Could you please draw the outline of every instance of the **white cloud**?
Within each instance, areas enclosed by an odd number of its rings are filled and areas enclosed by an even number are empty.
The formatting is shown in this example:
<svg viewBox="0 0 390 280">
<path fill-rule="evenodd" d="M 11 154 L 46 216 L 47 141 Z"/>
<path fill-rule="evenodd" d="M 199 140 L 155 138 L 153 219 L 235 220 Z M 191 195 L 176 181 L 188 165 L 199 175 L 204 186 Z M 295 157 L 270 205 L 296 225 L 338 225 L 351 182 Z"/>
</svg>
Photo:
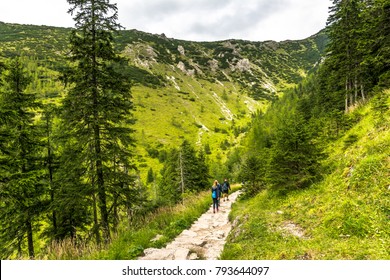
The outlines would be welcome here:
<svg viewBox="0 0 390 280">
<path fill-rule="evenodd" d="M 213 41 L 233 38 L 238 39 L 245 39 L 254 41 L 296 39 L 301 39 L 312 35 L 325 27 L 327 17 L 328 7 L 332 0 L 111 0 L 112 4 L 117 2 L 119 11 L 119 22 L 127 29 L 136 29 L 147 32 L 159 34 L 164 33 L 169 37 L 180 39 L 199 41 Z M 66 0 L 19 0 L 5 1 L 1 0 L 0 9 L 0 21 L 15 23 L 62 26 L 73 26 L 72 16 L 67 13 L 69 6 Z"/>
<path fill-rule="evenodd" d="M 199 41 L 205 40 L 209 41 L 233 38 L 257 41 L 270 40 L 301 39 L 312 35 L 325 27 L 330 0 L 223 0 L 190 0 L 139 0 L 125 1 L 118 0 L 118 6 L 120 10 L 120 22 L 128 28 L 133 28 L 157 34 L 164 33 L 169 37 Z"/>
<path fill-rule="evenodd" d="M 11 23 L 58 26 L 65 27 L 73 26 L 73 21 L 71 16 L 67 13 L 69 6 L 66 0 L 13 0 L 11 1 L 1 0 L 0 9 L 0 21 Z"/>
</svg>

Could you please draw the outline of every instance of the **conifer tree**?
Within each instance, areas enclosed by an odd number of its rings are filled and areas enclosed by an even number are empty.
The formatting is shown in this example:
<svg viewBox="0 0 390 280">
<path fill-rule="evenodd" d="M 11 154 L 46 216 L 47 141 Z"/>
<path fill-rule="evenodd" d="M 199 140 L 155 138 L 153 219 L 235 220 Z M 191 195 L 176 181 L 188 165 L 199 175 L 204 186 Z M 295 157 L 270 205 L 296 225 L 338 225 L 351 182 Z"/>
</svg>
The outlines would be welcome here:
<svg viewBox="0 0 390 280">
<path fill-rule="evenodd" d="M 109 199 L 116 187 L 121 184 L 124 189 L 130 188 L 134 178 L 130 175 L 135 166 L 131 163 L 132 130 L 130 127 L 133 122 L 132 113 L 133 104 L 131 100 L 130 85 L 129 79 L 122 74 L 118 70 L 123 62 L 115 52 L 113 44 L 113 33 L 119 29 L 117 8 L 116 4 L 110 4 L 108 0 L 67 0 L 71 6 L 69 12 L 74 16 L 75 26 L 70 38 L 71 48 L 71 57 L 74 67 L 68 74 L 68 79 L 71 87 L 63 105 L 63 119 L 67 134 L 68 141 L 81 155 L 77 157 L 78 161 L 74 163 L 85 169 L 84 175 L 92 190 L 92 197 L 96 195 L 100 217 L 100 221 L 97 226 L 101 225 L 104 241 L 110 240 L 109 211 Z"/>
<path fill-rule="evenodd" d="M 333 5 L 330 10 L 330 15 L 328 19 L 328 32 L 330 39 L 328 50 L 331 54 L 329 59 L 333 65 L 333 71 L 337 72 L 333 75 L 334 81 L 329 81 L 338 83 L 344 87 L 339 89 L 340 92 L 344 91 L 345 99 L 345 111 L 348 112 L 349 107 L 355 104 L 358 100 L 358 92 L 360 92 L 360 88 L 364 88 L 364 83 L 362 76 L 360 64 L 363 56 L 359 47 L 359 38 L 362 28 L 361 16 L 363 5 L 361 0 L 334 0 Z M 364 89 L 362 93 L 364 99 Z"/>
<path fill-rule="evenodd" d="M 0 199 L 0 240 L 3 254 L 12 254 L 16 249 L 20 258 L 26 241 L 29 258 L 34 258 L 35 254 L 33 237 L 34 225 L 37 221 L 37 217 L 45 210 L 46 204 L 45 197 L 46 187 L 44 183 L 44 167 L 42 157 L 42 136 L 35 122 L 36 114 L 39 105 L 34 94 L 25 92 L 27 87 L 31 81 L 18 57 L 10 62 L 7 70 L 3 71 L 1 78 L 0 113 Z"/>
<path fill-rule="evenodd" d="M 246 194 L 249 196 L 253 196 L 257 194 L 265 184 L 265 180 L 266 176 L 268 155 L 267 154 L 267 149 L 262 149 L 255 155 L 249 155 L 246 159 L 241 168 L 241 171 L 239 176 L 242 181 L 245 182 L 246 190 L 247 188 Z"/>
<path fill-rule="evenodd" d="M 169 203 L 176 203 L 183 199 L 183 194 L 189 192 L 199 191 L 208 187 L 209 182 L 208 181 L 210 177 L 208 169 L 203 152 L 200 152 L 198 157 L 195 150 L 188 140 L 184 140 L 179 149 L 172 149 L 164 166 L 161 172 L 163 178 L 161 183 L 162 185 L 162 195 Z"/>
<path fill-rule="evenodd" d="M 300 112 L 292 112 L 288 115 L 284 115 L 283 118 L 276 128 L 276 132 L 270 152 L 269 166 L 267 174 L 267 178 L 270 185 L 277 189 L 282 191 L 307 187 L 311 183 L 313 182 L 317 174 L 319 164 L 320 154 L 319 150 L 312 142 L 311 134 L 305 121 Z"/>
<path fill-rule="evenodd" d="M 153 183 L 155 179 L 154 177 L 154 173 L 152 168 L 151 167 L 148 171 L 147 176 L 147 184 Z"/>
<path fill-rule="evenodd" d="M 205 153 L 202 149 L 198 152 L 197 159 L 197 168 L 196 166 L 197 174 L 196 184 L 197 186 L 197 190 L 201 190 L 205 189 L 210 186 L 210 181 L 211 177 L 208 164 L 207 165 Z"/>
<path fill-rule="evenodd" d="M 181 175 L 179 167 L 179 149 L 171 149 L 168 154 L 167 158 L 161 171 L 162 178 L 161 183 L 161 195 L 164 202 L 168 204 L 172 204 L 176 203 L 180 200 L 181 196 L 181 192 L 180 183 Z"/>
</svg>

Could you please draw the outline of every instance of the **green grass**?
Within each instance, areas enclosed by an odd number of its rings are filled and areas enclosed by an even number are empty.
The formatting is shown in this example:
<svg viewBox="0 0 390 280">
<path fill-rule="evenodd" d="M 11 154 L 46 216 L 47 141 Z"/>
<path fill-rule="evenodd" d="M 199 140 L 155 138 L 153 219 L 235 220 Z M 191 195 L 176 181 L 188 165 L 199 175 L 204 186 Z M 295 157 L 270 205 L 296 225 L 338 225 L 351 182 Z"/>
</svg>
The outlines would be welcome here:
<svg viewBox="0 0 390 280">
<path fill-rule="evenodd" d="M 264 191 L 254 198 L 240 201 L 234 206 L 230 219 L 239 221 L 240 225 L 235 227 L 229 238 L 221 257 L 223 259 L 310 259 L 325 260 L 332 259 L 365 260 L 390 259 L 390 112 L 386 113 L 384 122 L 380 125 L 376 123 L 371 106 L 367 105 L 358 109 L 363 118 L 340 139 L 330 144 L 327 149 L 328 157 L 323 163 L 329 171 L 321 181 L 304 190 L 292 192 L 283 197 L 269 191 Z M 287 223 L 293 224 L 305 234 L 303 238 L 295 236 L 285 228 Z M 388 104 L 390 105 L 390 90 L 386 91 Z"/>
<path fill-rule="evenodd" d="M 162 247 L 172 240 L 185 229 L 189 228 L 196 219 L 209 209 L 211 202 L 209 190 L 200 193 L 191 195 L 186 198 L 184 204 L 179 204 L 175 206 L 159 208 L 158 210 L 143 217 L 138 217 L 130 223 L 123 219 L 118 235 L 114 236 L 112 242 L 104 248 L 100 247 L 95 244 L 74 244 L 67 240 L 60 243 L 54 243 L 50 246 L 45 254 L 45 259 L 90 259 L 95 260 L 99 259 L 114 260 L 135 259 L 142 254 L 144 249 L 152 247 L 158 248 Z M 151 241 L 158 235 L 163 236 L 157 241 Z"/>
<path fill-rule="evenodd" d="M 162 207 L 155 212 L 147 215 L 143 218 L 139 217 L 130 224 L 122 222 L 120 231 L 113 239 L 111 243 L 104 248 L 99 247 L 95 244 L 74 244 L 67 240 L 60 243 L 53 243 L 43 255 L 45 259 L 60 259 L 64 260 L 71 259 L 83 259 L 96 260 L 100 259 L 107 260 L 115 260 L 136 259 L 140 256 L 146 248 L 161 248 L 171 241 L 184 230 L 190 228 L 193 223 L 205 212 L 211 207 L 211 200 L 210 191 L 204 191 L 197 194 L 188 195 L 185 199 L 184 204 L 179 204 L 172 207 Z M 232 192 L 237 191 L 242 186 L 238 185 L 232 185 Z M 157 235 L 162 236 L 156 241 L 152 241 Z"/>
<path fill-rule="evenodd" d="M 198 194 L 189 196 L 185 201 L 184 205 L 180 204 L 173 207 L 165 207 L 160 209 L 156 212 L 147 216 L 143 219 L 139 220 L 131 226 L 125 226 L 123 230 L 107 249 L 97 253 L 93 253 L 83 258 L 92 259 L 107 259 L 112 260 L 135 259 L 142 254 L 144 249 L 152 247 L 159 248 L 164 246 L 178 235 L 185 229 L 189 228 L 198 217 L 209 209 L 211 202 L 209 191 L 205 191 Z M 163 236 L 157 241 L 150 241 L 158 235 Z"/>
</svg>

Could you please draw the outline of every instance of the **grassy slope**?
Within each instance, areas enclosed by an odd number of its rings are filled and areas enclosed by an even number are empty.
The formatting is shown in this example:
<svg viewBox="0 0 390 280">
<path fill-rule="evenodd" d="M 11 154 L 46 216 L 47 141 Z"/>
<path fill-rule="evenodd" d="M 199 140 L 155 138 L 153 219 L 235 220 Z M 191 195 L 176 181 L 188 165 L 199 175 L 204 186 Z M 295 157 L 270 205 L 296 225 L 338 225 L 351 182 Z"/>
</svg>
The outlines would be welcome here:
<svg viewBox="0 0 390 280">
<path fill-rule="evenodd" d="M 158 172 L 162 166 L 161 162 L 147 152 L 151 149 L 163 152 L 172 147 L 177 147 L 185 138 L 198 147 L 208 144 L 211 149 L 210 161 L 224 160 L 231 148 L 238 144 L 251 120 L 251 113 L 265 108 L 277 92 L 297 83 L 315 66 L 324 52 L 326 36 L 320 33 L 304 40 L 279 42 L 253 42 L 238 40 L 232 40 L 216 42 L 193 42 L 171 39 L 134 30 L 127 30 L 117 33 L 115 45 L 119 53 L 129 59 L 130 68 L 126 70 L 133 80 L 135 85 L 132 89 L 136 111 L 135 137 L 137 142 L 135 162 L 139 168 L 142 181 L 145 181 L 147 171 L 152 167 L 154 172 Z M 41 26 L 0 23 L 0 62 L 7 57 L 23 55 L 31 66 L 29 72 L 33 74 L 34 81 L 30 89 L 41 94 L 43 99 L 48 98 L 42 93 L 65 94 L 64 86 L 57 80 L 61 71 L 67 64 L 69 31 L 72 29 Z M 243 128 L 237 138 L 233 132 L 233 126 Z M 240 62 L 250 67 L 245 70 L 236 69 Z M 215 67 L 211 67 L 210 61 L 215 62 Z M 193 71 L 194 75 L 188 75 L 187 71 Z M 178 66 L 185 65 L 185 71 Z"/>
<path fill-rule="evenodd" d="M 390 111 L 386 114 L 384 124 L 376 126 L 371 104 L 358 109 L 363 118 L 339 140 L 330 144 L 327 148 L 328 157 L 323 163 L 329 171 L 322 181 L 305 190 L 293 192 L 284 197 L 278 197 L 268 191 L 264 191 L 254 198 L 249 200 L 244 200 L 236 204 L 231 219 L 239 221 L 241 225 L 236 227 L 233 231 L 222 255 L 222 259 L 390 259 Z M 288 229 L 292 224 L 304 234 L 304 238 L 300 238 L 291 234 Z M 357 140 L 348 146 L 345 141 L 352 138 Z M 390 104 L 390 90 L 386 90 L 387 100 Z"/>
</svg>

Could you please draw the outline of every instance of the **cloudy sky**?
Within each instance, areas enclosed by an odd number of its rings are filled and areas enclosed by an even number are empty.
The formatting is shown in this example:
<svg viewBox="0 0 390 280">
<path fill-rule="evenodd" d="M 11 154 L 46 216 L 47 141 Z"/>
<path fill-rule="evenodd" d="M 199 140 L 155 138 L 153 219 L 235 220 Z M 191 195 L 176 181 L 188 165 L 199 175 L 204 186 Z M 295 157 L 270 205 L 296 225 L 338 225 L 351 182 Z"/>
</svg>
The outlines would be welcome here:
<svg viewBox="0 0 390 280">
<path fill-rule="evenodd" d="M 316 33 L 325 27 L 328 14 L 328 8 L 331 4 L 332 0 L 111 0 L 112 4 L 117 2 L 119 11 L 119 22 L 127 29 L 133 29 L 158 34 L 164 33 L 168 37 L 196 41 L 212 41 L 228 39 L 242 39 L 254 41 L 298 39 L 306 38 Z M 9 1 L 1 0 L 0 7 L 0 21 L 11 23 L 32 24 L 69 27 L 74 25 L 71 15 L 67 14 L 69 6 L 66 0 L 15 0 Z"/>
</svg>

